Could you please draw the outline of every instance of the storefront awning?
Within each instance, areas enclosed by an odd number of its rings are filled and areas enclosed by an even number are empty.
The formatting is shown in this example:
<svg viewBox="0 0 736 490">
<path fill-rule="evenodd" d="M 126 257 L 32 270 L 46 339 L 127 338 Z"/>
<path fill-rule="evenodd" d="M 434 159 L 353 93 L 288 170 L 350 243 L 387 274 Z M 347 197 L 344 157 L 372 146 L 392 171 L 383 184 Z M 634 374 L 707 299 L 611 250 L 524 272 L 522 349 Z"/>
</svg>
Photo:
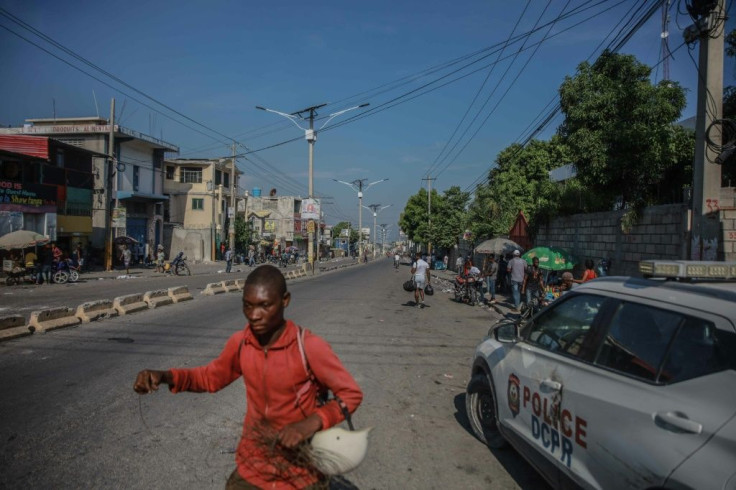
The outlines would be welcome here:
<svg viewBox="0 0 736 490">
<path fill-rule="evenodd" d="M 135 201 L 164 201 L 169 199 L 169 196 L 164 195 L 143 193 L 132 191 L 117 191 L 116 195 L 118 200 L 124 200 L 129 199 Z"/>
</svg>

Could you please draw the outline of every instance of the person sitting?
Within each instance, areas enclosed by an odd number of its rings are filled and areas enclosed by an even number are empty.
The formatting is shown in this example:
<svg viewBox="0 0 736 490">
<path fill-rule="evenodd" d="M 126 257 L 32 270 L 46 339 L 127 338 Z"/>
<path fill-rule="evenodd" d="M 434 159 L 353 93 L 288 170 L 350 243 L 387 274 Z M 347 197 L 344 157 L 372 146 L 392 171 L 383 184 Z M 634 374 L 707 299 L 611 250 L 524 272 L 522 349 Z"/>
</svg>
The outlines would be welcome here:
<svg viewBox="0 0 736 490">
<path fill-rule="evenodd" d="M 589 281 L 598 277 L 594 269 L 594 261 L 588 258 L 585 262 L 585 270 L 580 280 L 573 279 L 573 282 L 580 284 Z"/>
</svg>

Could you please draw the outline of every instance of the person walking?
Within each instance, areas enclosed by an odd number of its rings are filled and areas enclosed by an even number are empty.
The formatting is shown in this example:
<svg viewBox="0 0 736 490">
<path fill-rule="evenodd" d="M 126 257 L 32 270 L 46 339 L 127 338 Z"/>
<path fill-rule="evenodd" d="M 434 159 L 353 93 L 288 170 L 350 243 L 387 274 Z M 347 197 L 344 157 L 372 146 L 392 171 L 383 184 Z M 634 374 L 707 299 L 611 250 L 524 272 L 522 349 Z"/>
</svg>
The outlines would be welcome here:
<svg viewBox="0 0 736 490">
<path fill-rule="evenodd" d="M 535 256 L 532 260 L 532 265 L 528 266 L 526 270 L 522 286 L 521 293 L 525 295 L 527 306 L 532 306 L 532 298 L 536 298 L 539 299 L 542 291 L 544 291 L 544 285 L 543 274 L 539 266 L 539 258 Z"/>
<path fill-rule="evenodd" d="M 516 249 L 513 253 L 513 258 L 509 262 L 507 268 L 507 273 L 509 274 L 510 278 L 514 308 L 515 311 L 519 311 L 521 300 L 521 290 L 524 279 L 527 264 L 520 256 L 520 251 Z"/>
<path fill-rule="evenodd" d="M 424 290 L 426 286 L 430 284 L 431 279 L 429 269 L 429 265 L 426 261 L 422 259 L 421 254 L 417 252 L 415 261 L 412 265 L 411 274 L 413 275 L 416 286 L 414 293 L 415 297 L 415 303 L 417 308 L 424 308 L 424 303 L 425 295 Z"/>
<path fill-rule="evenodd" d="M 496 282 L 499 269 L 497 262 L 496 262 L 494 254 L 490 254 L 487 258 L 483 266 L 483 274 L 485 279 L 488 292 L 490 296 L 487 304 L 495 304 L 496 302 L 495 296 L 496 290 Z"/>
<path fill-rule="evenodd" d="M 242 310 L 247 321 L 244 328 L 231 335 L 218 357 L 205 366 L 165 370 L 144 369 L 138 373 L 133 386 L 134 392 L 144 395 L 155 391 L 164 383 L 172 393 L 186 392 L 218 392 L 242 376 L 245 387 L 245 416 L 240 439 L 235 453 L 236 467 L 226 483 L 226 490 L 266 488 L 280 489 L 327 488 L 325 476 L 309 466 L 295 464 L 288 455 L 318 432 L 334 426 L 345 420 L 345 412 L 353 414 L 363 399 L 363 392 L 326 341 L 290 320 L 283 318 L 291 298 L 283 274 L 274 266 L 266 265 L 257 268 L 247 276 L 243 291 Z M 329 389 L 336 397 L 323 404 L 319 403 L 319 388 Z M 305 364 L 313 374 L 305 373 Z"/>
<path fill-rule="evenodd" d="M 248 254 L 248 262 L 250 267 L 254 267 L 255 265 L 255 252 L 253 249 L 249 249 Z"/>
<path fill-rule="evenodd" d="M 132 254 L 130 249 L 129 249 L 127 244 L 123 244 L 122 247 L 121 257 L 120 257 L 123 264 L 126 270 L 126 274 L 130 274 L 129 270 Z"/>
<path fill-rule="evenodd" d="M 229 246 L 228 246 L 225 253 L 226 267 L 226 273 L 230 273 L 231 271 L 233 256 L 233 252 Z"/>
<path fill-rule="evenodd" d="M 455 263 L 455 267 L 458 274 L 462 274 L 464 261 L 462 255 L 459 255 L 456 260 Z"/>
</svg>

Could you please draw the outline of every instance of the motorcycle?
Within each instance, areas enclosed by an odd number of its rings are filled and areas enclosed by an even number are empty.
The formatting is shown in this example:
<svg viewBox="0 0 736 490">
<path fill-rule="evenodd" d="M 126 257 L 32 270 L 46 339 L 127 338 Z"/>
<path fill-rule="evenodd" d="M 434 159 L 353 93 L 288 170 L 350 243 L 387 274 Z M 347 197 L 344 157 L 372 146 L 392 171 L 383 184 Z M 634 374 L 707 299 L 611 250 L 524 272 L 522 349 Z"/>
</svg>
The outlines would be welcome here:
<svg viewBox="0 0 736 490">
<path fill-rule="evenodd" d="M 455 276 L 454 287 L 454 296 L 456 301 L 466 303 L 473 307 L 482 297 L 482 289 L 483 283 L 480 275 L 476 274 L 461 275 L 463 274 Z"/>
<path fill-rule="evenodd" d="M 191 272 L 186 262 L 187 258 L 184 254 L 184 252 L 180 251 L 173 260 L 172 260 L 164 266 L 164 273 L 170 274 L 172 273 L 176 275 L 191 275 Z"/>
</svg>

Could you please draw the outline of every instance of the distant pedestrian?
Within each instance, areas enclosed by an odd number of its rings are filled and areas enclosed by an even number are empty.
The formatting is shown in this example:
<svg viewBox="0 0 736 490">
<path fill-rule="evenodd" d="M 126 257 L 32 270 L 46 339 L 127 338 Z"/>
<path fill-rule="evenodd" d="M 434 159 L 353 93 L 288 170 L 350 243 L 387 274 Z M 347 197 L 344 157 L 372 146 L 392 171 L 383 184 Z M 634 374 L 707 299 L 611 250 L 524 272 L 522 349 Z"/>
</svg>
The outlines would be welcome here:
<svg viewBox="0 0 736 490">
<path fill-rule="evenodd" d="M 222 242 L 220 246 L 220 258 L 223 259 L 224 259 L 225 252 L 226 250 L 226 246 L 224 242 Z"/>
<path fill-rule="evenodd" d="M 248 256 L 248 260 L 250 268 L 255 266 L 255 252 L 253 249 L 249 249 Z"/>
<path fill-rule="evenodd" d="M 539 266 L 539 258 L 535 256 L 532 260 L 532 265 L 527 267 L 521 292 L 526 295 L 526 304 L 531 307 L 531 302 L 532 298 L 540 298 L 541 294 L 544 290 L 544 285 L 543 274 Z"/>
<path fill-rule="evenodd" d="M 226 273 L 230 273 L 232 265 L 233 253 L 229 246 L 227 248 L 225 253 L 226 267 Z"/>
<path fill-rule="evenodd" d="M 130 274 L 129 269 L 132 256 L 131 250 L 130 250 L 126 244 L 123 244 L 122 247 L 121 260 L 126 270 L 126 274 Z"/>
<path fill-rule="evenodd" d="M 444 255 L 443 261 L 444 269 L 446 270 L 448 269 L 449 259 L 448 255 Z"/>
<path fill-rule="evenodd" d="M 496 282 L 499 270 L 498 265 L 496 262 L 494 254 L 490 254 L 487 258 L 483 266 L 483 273 L 490 297 L 488 301 L 489 304 L 494 304 L 496 301 L 495 297 L 496 289 Z"/>
<path fill-rule="evenodd" d="M 507 272 L 508 261 L 507 257 L 502 254 L 501 253 L 498 262 L 498 271 L 496 283 L 496 288 L 497 292 L 501 292 L 505 293 L 508 289 Z"/>
<path fill-rule="evenodd" d="M 589 281 L 598 277 L 596 272 L 595 272 L 593 260 L 587 259 L 585 262 L 585 266 L 586 268 L 580 280 L 573 280 L 573 282 L 578 283 L 583 283 Z"/>
<path fill-rule="evenodd" d="M 455 267 L 458 274 L 462 274 L 464 261 L 462 255 L 458 256 L 455 263 Z"/>
<path fill-rule="evenodd" d="M 521 290 L 525 275 L 527 265 L 525 260 L 521 259 L 519 250 L 515 250 L 513 253 L 513 257 L 507 267 L 507 272 L 510 276 L 511 285 L 514 305 L 514 309 L 518 312 L 521 301 Z"/>
<path fill-rule="evenodd" d="M 47 284 L 51 284 L 52 273 L 52 269 L 54 265 L 54 259 L 52 249 L 49 245 L 46 245 L 40 252 L 41 273 L 37 276 L 37 284 L 40 284 L 44 282 Z"/>
<path fill-rule="evenodd" d="M 159 272 L 163 273 L 164 271 L 165 254 L 164 250 L 163 245 L 159 244 L 157 247 L 156 264 L 156 271 Z"/>
</svg>

